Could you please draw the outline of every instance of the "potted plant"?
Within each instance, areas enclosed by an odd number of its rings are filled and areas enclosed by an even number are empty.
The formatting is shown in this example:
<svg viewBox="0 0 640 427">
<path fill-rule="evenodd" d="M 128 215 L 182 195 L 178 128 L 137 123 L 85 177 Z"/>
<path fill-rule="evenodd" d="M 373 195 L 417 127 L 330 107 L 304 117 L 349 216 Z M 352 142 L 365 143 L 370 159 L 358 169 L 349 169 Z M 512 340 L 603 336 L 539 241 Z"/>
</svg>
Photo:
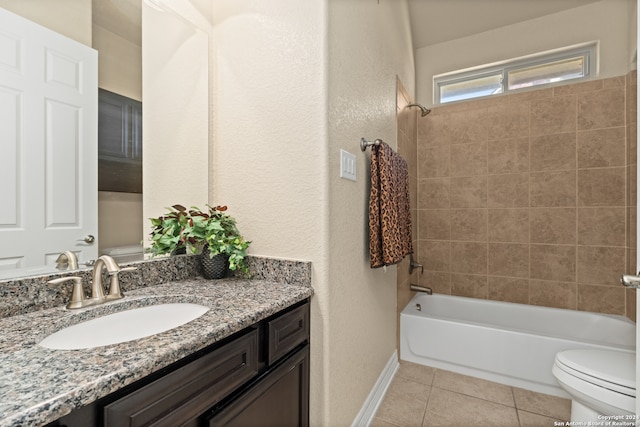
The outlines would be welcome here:
<svg viewBox="0 0 640 427">
<path fill-rule="evenodd" d="M 204 211 L 194 206 L 189 210 L 181 205 L 173 205 L 166 214 L 157 218 L 151 218 L 152 227 L 151 238 L 152 244 L 148 251 L 155 255 L 178 253 L 182 250 L 196 254 L 200 253 L 205 277 L 210 278 L 224 277 L 227 268 L 233 271 L 241 271 L 247 274 L 248 270 L 245 260 L 246 251 L 251 242 L 244 240 L 237 227 L 235 219 L 227 213 L 227 206 L 212 207 L 207 205 L 208 209 Z"/>
</svg>

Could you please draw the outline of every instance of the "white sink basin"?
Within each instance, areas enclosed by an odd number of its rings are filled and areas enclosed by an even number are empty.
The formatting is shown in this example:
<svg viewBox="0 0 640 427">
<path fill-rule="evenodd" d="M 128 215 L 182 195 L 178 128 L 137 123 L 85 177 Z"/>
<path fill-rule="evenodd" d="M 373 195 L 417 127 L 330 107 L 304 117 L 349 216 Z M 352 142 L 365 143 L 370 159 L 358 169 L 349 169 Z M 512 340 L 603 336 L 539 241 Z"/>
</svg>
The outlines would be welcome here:
<svg viewBox="0 0 640 427">
<path fill-rule="evenodd" d="M 157 334 L 177 327 L 187 323 L 201 316 L 208 311 L 208 307 L 197 304 L 185 303 L 172 303 L 148 306 L 115 313 L 89 320 L 63 329 L 48 336 L 38 344 L 43 347 L 62 350 L 85 349 L 125 342 Z"/>
</svg>

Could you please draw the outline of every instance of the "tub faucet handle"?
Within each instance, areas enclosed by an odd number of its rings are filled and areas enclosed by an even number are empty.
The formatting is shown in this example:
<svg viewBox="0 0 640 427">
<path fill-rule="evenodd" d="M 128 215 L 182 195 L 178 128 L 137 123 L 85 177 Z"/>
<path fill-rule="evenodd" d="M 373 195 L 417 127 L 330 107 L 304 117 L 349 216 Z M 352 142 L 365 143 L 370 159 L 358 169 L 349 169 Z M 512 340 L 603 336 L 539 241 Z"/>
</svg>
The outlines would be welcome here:
<svg viewBox="0 0 640 427">
<path fill-rule="evenodd" d="M 424 269 L 422 264 L 419 263 L 414 260 L 413 255 L 410 255 L 409 274 L 412 274 L 414 269 L 420 268 L 420 273 L 423 274 Z"/>
</svg>

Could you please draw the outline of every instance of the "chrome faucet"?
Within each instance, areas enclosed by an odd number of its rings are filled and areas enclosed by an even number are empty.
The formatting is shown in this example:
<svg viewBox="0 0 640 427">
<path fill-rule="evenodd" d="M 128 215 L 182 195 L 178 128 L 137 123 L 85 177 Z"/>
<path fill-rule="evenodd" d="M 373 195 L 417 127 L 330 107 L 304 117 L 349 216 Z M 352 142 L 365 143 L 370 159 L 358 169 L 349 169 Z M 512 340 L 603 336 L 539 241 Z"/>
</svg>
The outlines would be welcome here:
<svg viewBox="0 0 640 427">
<path fill-rule="evenodd" d="M 74 270 L 78 269 L 78 261 L 77 257 L 75 253 L 71 251 L 64 251 L 57 257 L 56 261 L 56 268 L 60 270 L 68 269 L 70 270 Z"/>
</svg>

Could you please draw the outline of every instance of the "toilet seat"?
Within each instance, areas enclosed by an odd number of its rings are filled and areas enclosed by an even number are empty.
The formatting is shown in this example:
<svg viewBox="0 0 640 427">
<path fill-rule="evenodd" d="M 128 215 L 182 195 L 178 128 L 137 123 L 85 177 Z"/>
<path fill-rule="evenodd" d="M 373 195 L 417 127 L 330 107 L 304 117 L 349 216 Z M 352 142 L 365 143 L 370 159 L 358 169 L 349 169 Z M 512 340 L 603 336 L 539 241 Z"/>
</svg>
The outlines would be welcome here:
<svg viewBox="0 0 640 427">
<path fill-rule="evenodd" d="M 635 397 L 636 393 L 635 378 L 635 352 L 620 350 L 568 350 L 559 352 L 556 356 L 552 372 L 560 384 L 574 399 L 604 415 L 619 415 L 623 411 L 631 414 L 635 413 Z"/>
<path fill-rule="evenodd" d="M 636 393 L 635 378 L 635 353 L 630 351 L 592 350 L 568 350 L 557 353 L 556 362 L 562 370 L 585 381 L 613 391 L 635 397 Z"/>
</svg>

